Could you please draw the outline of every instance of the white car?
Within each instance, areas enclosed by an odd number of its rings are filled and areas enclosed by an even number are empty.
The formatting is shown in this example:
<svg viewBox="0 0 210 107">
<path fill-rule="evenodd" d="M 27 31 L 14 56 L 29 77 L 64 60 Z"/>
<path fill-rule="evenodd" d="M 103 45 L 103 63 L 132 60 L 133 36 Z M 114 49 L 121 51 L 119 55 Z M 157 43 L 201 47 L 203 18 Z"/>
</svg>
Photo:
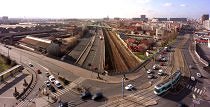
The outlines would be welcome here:
<svg viewBox="0 0 210 107">
<path fill-rule="evenodd" d="M 51 84 L 49 83 L 51 82 L 47 80 L 47 81 L 44 82 L 48 88 Z"/>
<path fill-rule="evenodd" d="M 195 77 L 191 76 L 191 80 L 194 81 L 196 80 Z"/>
<path fill-rule="evenodd" d="M 158 70 L 158 75 L 163 75 L 164 73 L 162 69 Z"/>
<path fill-rule="evenodd" d="M 159 67 L 156 63 L 153 67 L 154 70 L 158 70 L 159 68 Z"/>
<path fill-rule="evenodd" d="M 63 87 L 62 86 L 61 83 L 57 80 L 54 82 L 56 87 L 59 88 Z"/>
<path fill-rule="evenodd" d="M 56 81 L 54 76 L 52 75 L 50 76 L 49 77 L 49 81 L 53 83 Z"/>
<path fill-rule="evenodd" d="M 135 87 L 131 84 L 128 85 L 124 87 L 126 88 L 124 89 L 129 90 L 131 90 Z"/>
<path fill-rule="evenodd" d="M 150 70 L 149 68 L 147 71 L 147 74 L 151 74 L 152 72 L 151 68 Z"/>
<path fill-rule="evenodd" d="M 197 77 L 201 78 L 202 76 L 200 73 L 196 73 Z"/>
</svg>

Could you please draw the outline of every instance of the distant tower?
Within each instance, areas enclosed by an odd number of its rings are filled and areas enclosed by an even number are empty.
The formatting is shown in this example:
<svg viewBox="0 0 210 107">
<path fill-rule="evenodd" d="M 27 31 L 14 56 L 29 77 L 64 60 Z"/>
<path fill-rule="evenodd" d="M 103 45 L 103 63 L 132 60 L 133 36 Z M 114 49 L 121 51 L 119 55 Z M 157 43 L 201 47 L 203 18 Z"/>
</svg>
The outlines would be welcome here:
<svg viewBox="0 0 210 107">
<path fill-rule="evenodd" d="M 202 20 L 202 24 L 205 20 L 209 20 L 209 14 L 206 14 L 202 15 L 201 20 Z"/>
<path fill-rule="evenodd" d="M 3 16 L 2 19 L 3 21 L 7 21 L 8 20 L 8 16 Z"/>
</svg>

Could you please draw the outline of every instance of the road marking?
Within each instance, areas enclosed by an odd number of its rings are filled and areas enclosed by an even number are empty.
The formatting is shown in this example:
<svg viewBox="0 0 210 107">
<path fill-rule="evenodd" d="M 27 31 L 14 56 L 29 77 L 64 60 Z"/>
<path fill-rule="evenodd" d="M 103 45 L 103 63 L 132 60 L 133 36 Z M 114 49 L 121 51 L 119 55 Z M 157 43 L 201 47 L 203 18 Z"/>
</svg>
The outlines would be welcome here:
<svg viewBox="0 0 210 107">
<path fill-rule="evenodd" d="M 191 87 L 193 86 L 189 86 L 189 89 L 193 88 Z"/>
<path fill-rule="evenodd" d="M 194 92 L 198 91 L 197 90 L 197 88 L 195 86 Z"/>
<path fill-rule="evenodd" d="M 199 88 L 197 91 L 198 95 L 200 91 L 200 90 Z"/>
<path fill-rule="evenodd" d="M 203 91 L 201 90 L 199 94 L 201 95 Z"/>
</svg>

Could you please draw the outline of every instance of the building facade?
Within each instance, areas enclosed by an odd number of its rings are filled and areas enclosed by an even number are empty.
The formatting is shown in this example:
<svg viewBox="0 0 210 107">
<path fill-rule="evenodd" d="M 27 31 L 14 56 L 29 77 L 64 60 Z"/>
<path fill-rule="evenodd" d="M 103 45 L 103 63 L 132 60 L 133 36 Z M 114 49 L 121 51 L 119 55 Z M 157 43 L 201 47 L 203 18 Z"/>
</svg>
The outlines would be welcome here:
<svg viewBox="0 0 210 107">
<path fill-rule="evenodd" d="M 208 30 L 210 30 L 210 20 L 205 20 L 203 23 L 204 28 Z"/>
</svg>

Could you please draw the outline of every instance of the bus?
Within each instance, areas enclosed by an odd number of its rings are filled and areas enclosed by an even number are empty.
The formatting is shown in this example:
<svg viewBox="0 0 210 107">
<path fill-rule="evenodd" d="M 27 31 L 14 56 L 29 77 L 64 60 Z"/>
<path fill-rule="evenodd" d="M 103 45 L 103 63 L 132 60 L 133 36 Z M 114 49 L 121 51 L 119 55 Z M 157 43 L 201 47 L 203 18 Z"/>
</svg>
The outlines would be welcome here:
<svg viewBox="0 0 210 107">
<path fill-rule="evenodd" d="M 177 83 L 179 80 L 181 76 L 181 72 L 178 70 L 172 74 L 169 78 L 170 79 L 168 79 L 165 81 L 159 84 L 154 87 L 154 93 L 157 95 L 159 95 L 167 91 L 171 88 L 176 84 L 177 84 Z"/>
</svg>

